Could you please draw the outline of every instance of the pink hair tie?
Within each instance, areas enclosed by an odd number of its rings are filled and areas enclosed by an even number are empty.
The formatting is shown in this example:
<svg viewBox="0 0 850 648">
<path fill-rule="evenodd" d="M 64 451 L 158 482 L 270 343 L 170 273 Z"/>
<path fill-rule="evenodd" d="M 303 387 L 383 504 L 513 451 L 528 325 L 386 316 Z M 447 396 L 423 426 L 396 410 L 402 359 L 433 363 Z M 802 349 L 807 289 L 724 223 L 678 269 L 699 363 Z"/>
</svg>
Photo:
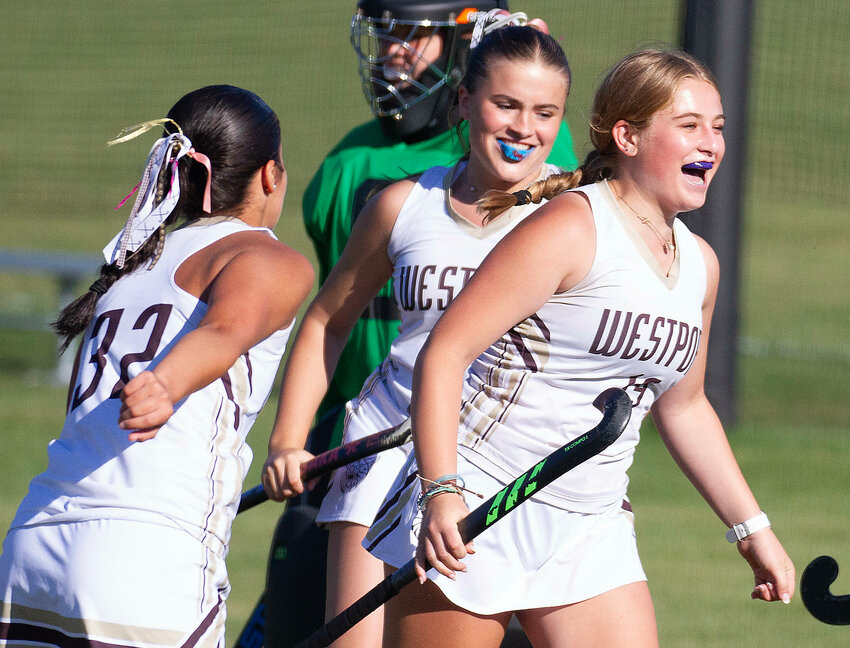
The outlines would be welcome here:
<svg viewBox="0 0 850 648">
<path fill-rule="evenodd" d="M 211 178 L 212 172 L 210 160 L 205 154 L 198 152 L 193 148 L 191 148 L 188 153 L 190 157 L 204 165 L 207 170 L 208 174 L 205 190 L 202 208 L 204 212 L 211 213 Z"/>
</svg>

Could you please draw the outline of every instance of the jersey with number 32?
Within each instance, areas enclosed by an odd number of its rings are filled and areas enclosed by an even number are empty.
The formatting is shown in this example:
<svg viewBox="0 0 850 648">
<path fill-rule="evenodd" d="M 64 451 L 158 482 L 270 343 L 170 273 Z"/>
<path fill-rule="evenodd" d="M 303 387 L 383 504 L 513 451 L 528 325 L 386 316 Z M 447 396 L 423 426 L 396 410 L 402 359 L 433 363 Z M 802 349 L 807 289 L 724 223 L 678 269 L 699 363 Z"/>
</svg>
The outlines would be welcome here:
<svg viewBox="0 0 850 648">
<path fill-rule="evenodd" d="M 127 431 L 119 428 L 120 390 L 130 379 L 161 361 L 178 340 L 198 326 L 208 308 L 204 302 L 181 289 L 174 280 L 175 272 L 187 258 L 228 235 L 258 229 L 274 237 L 270 230 L 248 226 L 235 218 L 186 226 L 169 234 L 159 261 L 151 268 L 145 265 L 116 282 L 101 299 L 83 339 L 77 366 L 69 391 L 67 417 L 60 437 L 50 442 L 48 470 L 34 478 L 12 526 L 106 518 L 131 519 L 180 526 L 221 556 L 226 552 L 230 526 L 253 453 L 244 439 L 268 396 L 293 324 L 267 338 L 242 355 L 224 375 L 175 405 L 175 412 L 152 440 L 130 443 Z"/>
</svg>

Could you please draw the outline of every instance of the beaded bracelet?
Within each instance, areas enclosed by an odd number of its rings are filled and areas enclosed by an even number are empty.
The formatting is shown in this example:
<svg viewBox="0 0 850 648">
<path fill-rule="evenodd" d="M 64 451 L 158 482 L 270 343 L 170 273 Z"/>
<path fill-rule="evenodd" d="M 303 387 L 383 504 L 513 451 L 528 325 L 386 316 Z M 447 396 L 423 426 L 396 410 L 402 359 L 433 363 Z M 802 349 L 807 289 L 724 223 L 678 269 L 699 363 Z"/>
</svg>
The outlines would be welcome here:
<svg viewBox="0 0 850 648">
<path fill-rule="evenodd" d="M 483 495 L 470 490 L 465 487 L 465 482 L 461 476 L 457 474 L 446 474 L 436 480 L 432 480 L 419 476 L 419 479 L 430 484 L 417 498 L 417 506 L 420 512 L 424 512 L 428 501 L 438 495 L 445 493 L 454 493 L 458 495 L 466 502 L 463 492 L 465 491 L 475 495 L 483 500 Z"/>
</svg>

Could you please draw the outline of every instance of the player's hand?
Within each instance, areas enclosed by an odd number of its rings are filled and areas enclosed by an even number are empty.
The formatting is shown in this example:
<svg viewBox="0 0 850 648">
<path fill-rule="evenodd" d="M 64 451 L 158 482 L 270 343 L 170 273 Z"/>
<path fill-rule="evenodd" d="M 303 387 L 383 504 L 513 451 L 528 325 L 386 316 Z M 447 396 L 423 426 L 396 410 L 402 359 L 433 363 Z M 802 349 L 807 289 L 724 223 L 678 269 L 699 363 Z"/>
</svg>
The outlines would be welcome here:
<svg viewBox="0 0 850 648">
<path fill-rule="evenodd" d="M 458 522 L 468 514 L 469 510 L 461 497 L 454 493 L 443 493 L 428 500 L 419 533 L 419 544 L 416 551 L 415 570 L 420 584 L 425 582 L 427 569 L 432 566 L 440 573 L 452 579 L 457 571 L 466 571 L 466 566 L 460 559 L 475 552 L 472 541 L 464 544 L 457 526 Z"/>
<path fill-rule="evenodd" d="M 121 405 L 118 424 L 121 429 L 133 431 L 127 436 L 130 441 L 144 441 L 154 438 L 163 424 L 170 418 L 174 410 L 174 405 L 166 385 L 152 371 L 144 371 L 128 382 L 120 393 Z"/>
<path fill-rule="evenodd" d="M 262 470 L 261 479 L 264 489 L 271 500 L 282 501 L 303 492 L 305 487 L 301 477 L 301 464 L 313 458 L 312 454 L 302 448 L 285 448 L 274 450 L 270 448 L 268 456 Z M 314 479 L 308 486 L 312 488 L 319 479 Z"/>
<path fill-rule="evenodd" d="M 752 568 L 755 582 L 750 598 L 768 601 L 782 601 L 788 604 L 795 593 L 795 570 L 792 562 L 771 529 L 767 528 L 756 532 L 738 542 L 738 550 Z"/>
</svg>

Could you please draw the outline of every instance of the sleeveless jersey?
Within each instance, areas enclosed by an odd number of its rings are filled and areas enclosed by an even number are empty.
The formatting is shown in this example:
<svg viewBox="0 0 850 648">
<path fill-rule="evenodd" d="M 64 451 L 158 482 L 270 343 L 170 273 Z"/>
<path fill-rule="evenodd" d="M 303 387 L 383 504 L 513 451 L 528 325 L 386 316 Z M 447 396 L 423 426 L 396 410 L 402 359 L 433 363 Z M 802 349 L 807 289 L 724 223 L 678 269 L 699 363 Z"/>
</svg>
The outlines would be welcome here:
<svg viewBox="0 0 850 648">
<path fill-rule="evenodd" d="M 117 427 L 121 403 L 118 394 L 125 383 L 145 369 L 153 369 L 181 337 L 196 328 L 208 309 L 206 304 L 177 286 L 173 275 L 187 258 L 228 235 L 257 229 L 275 237 L 269 229 L 252 227 L 235 218 L 208 223 L 203 220 L 169 233 L 161 257 L 151 269 L 146 265 L 119 279 L 101 299 L 81 344 L 78 366 L 69 393 L 68 412 L 61 436 L 48 444 L 48 469 L 34 478 L 11 526 L 110 518 L 127 519 L 176 526 L 186 530 L 219 556 L 226 554 L 231 522 L 236 512 L 243 479 L 253 455 L 244 439 L 268 396 L 293 325 L 278 331 L 242 355 L 224 375 L 176 404 L 174 413 L 151 441 L 128 442 L 128 432 Z"/>
<path fill-rule="evenodd" d="M 464 155 L 464 149 L 455 132 L 448 130 L 429 139 L 413 142 L 393 140 L 384 133 L 378 120 L 372 120 L 349 132 L 326 157 L 305 191 L 302 204 L 304 224 L 314 246 L 319 264 L 319 282 L 323 282 L 339 258 L 350 235 L 352 225 L 371 192 L 437 165 L 452 166 Z M 360 391 L 366 378 L 385 358 L 398 331 L 400 316 L 393 298 L 393 288 L 388 282 L 356 323 L 342 352 L 320 411 L 320 415 L 356 396 Z M 547 161 L 566 169 L 575 169 L 577 163 L 568 126 L 563 123 Z M 313 448 L 318 452 L 327 448 Z M 337 445 L 338 438 L 331 443 Z"/>
<path fill-rule="evenodd" d="M 631 419 L 622 436 L 609 448 L 555 481 L 536 497 L 551 504 L 579 512 L 596 513 L 621 504 L 627 490 L 627 474 L 639 437 L 640 424 L 655 400 L 684 376 L 695 359 L 700 341 L 707 276 L 704 259 L 694 236 L 678 218 L 674 223 L 677 256 L 668 278 L 616 201 L 606 181 L 577 189 L 589 198 L 596 229 L 596 252 L 590 271 L 575 287 L 553 296 L 536 313 L 514 327 L 473 362 L 465 379 L 459 435 L 459 452 L 471 462 L 504 481 L 513 479 L 552 451 L 595 426 L 602 416 L 592 403 L 601 392 L 614 386 L 627 390 L 634 404 Z"/>
<path fill-rule="evenodd" d="M 483 227 L 474 225 L 456 213 L 450 204 L 450 185 L 467 163 L 462 162 L 452 169 L 445 167 L 434 167 L 423 173 L 402 206 L 390 236 L 388 252 L 393 265 L 393 280 L 395 298 L 401 317 L 398 337 L 392 343 L 389 354 L 365 382 L 359 396 L 348 405 L 348 416 L 368 416 L 374 423 L 374 432 L 398 424 L 407 418 L 411 398 L 413 366 L 427 337 L 439 318 L 492 248 L 528 214 L 539 208 L 541 204 L 531 204 L 511 209 Z M 541 171 L 539 180 L 559 171 L 557 167 L 546 164 Z"/>
</svg>

